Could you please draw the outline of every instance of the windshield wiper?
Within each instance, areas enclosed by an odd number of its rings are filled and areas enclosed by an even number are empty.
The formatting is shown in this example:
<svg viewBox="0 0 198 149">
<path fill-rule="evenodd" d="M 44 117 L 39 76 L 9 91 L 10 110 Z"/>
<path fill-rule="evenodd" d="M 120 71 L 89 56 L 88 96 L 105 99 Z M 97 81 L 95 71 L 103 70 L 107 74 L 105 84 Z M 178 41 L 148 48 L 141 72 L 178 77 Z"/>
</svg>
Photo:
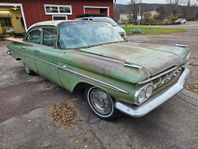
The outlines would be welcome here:
<svg viewBox="0 0 198 149">
<path fill-rule="evenodd" d="M 117 41 L 113 42 L 103 43 L 99 44 L 87 46 L 81 47 L 79 47 L 83 49 L 84 48 L 89 48 L 98 46 L 111 44 L 115 43 L 126 42 L 124 41 Z M 78 47 L 77 49 L 79 49 Z"/>
</svg>

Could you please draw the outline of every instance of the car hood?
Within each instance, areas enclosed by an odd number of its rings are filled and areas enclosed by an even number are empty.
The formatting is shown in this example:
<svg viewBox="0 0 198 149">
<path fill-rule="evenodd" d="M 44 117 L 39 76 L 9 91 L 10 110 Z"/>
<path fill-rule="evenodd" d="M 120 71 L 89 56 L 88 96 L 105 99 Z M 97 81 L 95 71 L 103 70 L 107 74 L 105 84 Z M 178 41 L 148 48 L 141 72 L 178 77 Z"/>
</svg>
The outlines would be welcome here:
<svg viewBox="0 0 198 149">
<path fill-rule="evenodd" d="M 125 42 L 119 42 L 121 43 L 116 43 L 98 46 L 89 48 L 81 49 L 82 52 L 84 52 L 95 55 L 108 58 L 109 59 L 115 59 L 124 62 L 124 64 L 134 65 L 134 69 L 135 69 L 139 68 L 135 66 L 135 65 L 140 66 L 140 68 L 147 70 L 147 72 L 149 71 L 152 76 L 161 72 L 171 67 L 175 66 L 179 66 L 185 63 L 186 59 L 186 57 L 190 51 L 185 48 L 178 47 L 174 46 L 169 46 L 155 45 L 139 43 Z M 149 74 L 147 73 L 147 78 Z"/>
</svg>

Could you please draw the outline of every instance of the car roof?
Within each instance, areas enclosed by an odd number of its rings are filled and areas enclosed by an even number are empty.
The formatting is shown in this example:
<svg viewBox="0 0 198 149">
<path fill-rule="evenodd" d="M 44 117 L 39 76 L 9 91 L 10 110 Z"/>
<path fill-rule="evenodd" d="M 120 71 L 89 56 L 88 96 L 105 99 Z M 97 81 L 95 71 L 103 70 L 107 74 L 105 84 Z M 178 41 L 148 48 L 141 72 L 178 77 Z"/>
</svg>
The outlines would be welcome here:
<svg viewBox="0 0 198 149">
<path fill-rule="evenodd" d="M 60 24 L 66 22 L 80 22 L 76 20 L 53 20 L 51 21 L 44 21 L 36 23 L 29 27 L 28 30 L 32 29 L 33 27 L 42 26 L 55 26 L 56 27 Z"/>
<path fill-rule="evenodd" d="M 53 20 L 51 21 L 45 21 L 39 22 L 34 24 L 28 28 L 28 31 L 33 28 L 39 26 L 52 26 L 56 27 L 60 24 L 62 23 L 73 22 L 90 22 L 89 20 Z M 91 23 L 92 22 L 94 21 L 91 21 Z"/>
</svg>

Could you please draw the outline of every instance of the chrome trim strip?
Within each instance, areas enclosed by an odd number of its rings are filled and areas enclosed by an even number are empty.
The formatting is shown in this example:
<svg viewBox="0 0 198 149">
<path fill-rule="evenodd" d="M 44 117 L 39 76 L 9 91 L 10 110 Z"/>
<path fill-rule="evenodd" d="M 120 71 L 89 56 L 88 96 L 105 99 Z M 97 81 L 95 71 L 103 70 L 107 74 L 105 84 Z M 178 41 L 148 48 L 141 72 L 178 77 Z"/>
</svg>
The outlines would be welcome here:
<svg viewBox="0 0 198 149">
<path fill-rule="evenodd" d="M 190 73 L 189 69 L 186 68 L 180 77 L 176 84 L 175 84 L 171 87 L 169 89 L 165 90 L 157 95 L 151 98 L 150 100 L 139 106 L 131 106 L 120 102 L 116 102 L 115 105 L 116 109 L 117 109 L 133 117 L 141 117 L 147 114 L 153 110 L 158 107 L 165 102 L 175 95 L 184 88 L 185 84 L 186 86 L 187 78 L 188 78 Z"/>
<path fill-rule="evenodd" d="M 124 66 L 126 67 L 130 67 L 140 69 L 144 68 L 143 67 L 139 65 L 127 63 L 125 63 Z"/>
<path fill-rule="evenodd" d="M 59 66 L 55 64 L 48 62 L 39 58 L 28 55 L 24 55 L 27 56 L 35 60 L 38 60 L 42 62 L 57 68 L 71 73 L 85 79 L 89 80 L 93 82 L 98 83 L 102 86 L 113 90 L 116 91 L 121 92 L 127 94 L 128 94 L 128 92 L 124 90 L 110 84 L 96 79 L 90 77 L 79 73 L 72 70 L 68 68 L 66 67 L 68 66 L 62 65 L 64 66 Z"/>
<path fill-rule="evenodd" d="M 65 67 L 58 67 L 63 70 L 71 73 L 80 77 L 90 80 L 90 81 L 99 83 L 101 86 L 106 87 L 113 90 L 121 92 L 128 94 L 128 92 L 119 88 L 112 85 L 104 82 L 90 77 L 79 73 L 69 69 Z"/>
<path fill-rule="evenodd" d="M 176 66 L 174 67 L 173 68 L 168 70 L 153 77 L 145 80 L 138 83 L 139 85 L 147 83 L 162 76 L 178 68 Z"/>
</svg>

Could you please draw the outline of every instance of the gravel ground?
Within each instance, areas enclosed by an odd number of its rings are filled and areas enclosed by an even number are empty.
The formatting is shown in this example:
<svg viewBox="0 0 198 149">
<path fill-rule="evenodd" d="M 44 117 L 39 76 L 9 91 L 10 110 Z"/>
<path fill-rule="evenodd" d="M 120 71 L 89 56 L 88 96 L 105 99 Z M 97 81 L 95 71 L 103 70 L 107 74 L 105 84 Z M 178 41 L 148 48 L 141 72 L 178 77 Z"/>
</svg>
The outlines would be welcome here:
<svg viewBox="0 0 198 149">
<path fill-rule="evenodd" d="M 126 116 L 122 116 L 119 120 L 112 122 L 103 121 L 98 118 L 90 111 L 85 103 L 82 99 L 82 92 L 71 93 L 39 76 L 29 76 L 24 73 L 22 62 L 17 62 L 6 54 L 7 49 L 5 46 L 8 42 L 0 42 L 0 149 L 42 149 L 46 148 L 51 149 L 80 149 L 85 148 L 106 149 L 104 148 L 123 149 L 198 149 L 198 96 L 186 90 L 183 91 L 161 106 L 146 116 L 141 118 L 133 118 Z M 178 41 L 181 43 L 188 43 L 192 49 L 192 53 L 196 56 L 198 33 L 196 34 L 189 29 L 189 32 L 183 35 L 173 34 L 160 36 L 133 36 L 128 40 L 134 40 L 140 42 L 148 42 L 164 44 L 172 44 Z M 72 118 L 75 124 L 70 127 L 66 127 L 63 122 L 54 119 L 53 115 L 54 111 L 60 103 L 70 107 L 71 111 L 75 113 Z M 190 82 L 198 81 L 196 72 L 197 68 L 192 69 L 193 71 Z M 196 60 L 192 62 L 198 62 Z M 64 106 L 59 107 L 64 108 Z"/>
</svg>

